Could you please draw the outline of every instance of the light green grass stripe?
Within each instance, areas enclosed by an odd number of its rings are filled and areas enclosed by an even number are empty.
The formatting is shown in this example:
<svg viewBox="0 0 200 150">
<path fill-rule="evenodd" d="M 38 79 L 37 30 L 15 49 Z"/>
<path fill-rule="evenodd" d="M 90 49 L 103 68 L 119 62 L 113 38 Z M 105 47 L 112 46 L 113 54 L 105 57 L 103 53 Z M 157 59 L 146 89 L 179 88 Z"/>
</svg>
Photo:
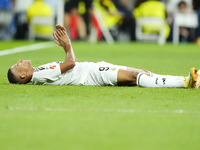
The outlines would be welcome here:
<svg viewBox="0 0 200 150">
<path fill-rule="evenodd" d="M 54 42 L 50 41 L 51 42 L 47 42 L 39 43 L 35 44 L 26 46 L 18 47 L 10 49 L 8 49 L 0 51 L 0 56 L 8 55 L 11 54 L 23 52 L 37 50 L 45 48 L 49 48 L 50 47 L 55 46 Z"/>
<path fill-rule="evenodd" d="M 94 108 L 86 109 L 68 108 L 60 108 L 62 107 L 56 108 L 46 107 L 42 108 L 32 107 L 22 107 L 14 106 L 16 107 L 10 106 L 8 106 L 7 109 L 9 110 L 26 111 L 47 111 L 70 112 L 89 112 L 96 113 L 100 112 L 117 113 L 139 113 L 156 114 L 200 114 L 200 111 L 196 110 L 192 110 L 174 109 L 175 110 L 165 109 L 162 110 L 158 109 L 120 109 L 122 108 L 116 109 L 98 109 Z"/>
</svg>

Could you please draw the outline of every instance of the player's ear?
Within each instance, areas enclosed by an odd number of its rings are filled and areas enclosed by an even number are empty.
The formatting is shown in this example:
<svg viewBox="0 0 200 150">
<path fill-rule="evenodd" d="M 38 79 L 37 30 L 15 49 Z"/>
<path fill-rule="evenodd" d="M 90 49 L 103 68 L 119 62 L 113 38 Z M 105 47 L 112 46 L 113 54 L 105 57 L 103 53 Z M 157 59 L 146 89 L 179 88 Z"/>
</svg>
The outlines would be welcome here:
<svg viewBox="0 0 200 150">
<path fill-rule="evenodd" d="M 21 79 L 24 79 L 26 77 L 26 73 L 24 71 L 20 76 Z"/>
</svg>

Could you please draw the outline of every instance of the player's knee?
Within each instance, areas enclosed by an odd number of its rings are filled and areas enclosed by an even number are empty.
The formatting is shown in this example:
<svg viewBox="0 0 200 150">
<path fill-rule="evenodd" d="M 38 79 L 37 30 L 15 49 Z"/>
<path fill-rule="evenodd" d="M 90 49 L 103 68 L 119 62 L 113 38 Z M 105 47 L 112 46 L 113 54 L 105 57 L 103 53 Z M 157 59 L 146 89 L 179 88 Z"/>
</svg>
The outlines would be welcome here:
<svg viewBox="0 0 200 150">
<path fill-rule="evenodd" d="M 122 80 L 118 80 L 118 86 L 135 86 L 137 81 L 137 75 L 140 73 L 138 72 L 133 71 L 129 71 L 125 73 L 127 74 L 124 76 L 122 76 L 124 77 L 120 79 Z"/>
<path fill-rule="evenodd" d="M 131 78 L 130 79 L 133 84 L 136 84 L 138 74 L 140 73 L 138 72 L 134 72 L 136 71 L 132 72 Z"/>
<path fill-rule="evenodd" d="M 150 72 L 148 70 L 142 69 L 144 72 L 141 73 L 144 73 L 148 76 L 150 76 Z"/>
<path fill-rule="evenodd" d="M 140 72 L 133 72 L 132 77 L 135 81 L 136 80 L 139 73 Z"/>
</svg>

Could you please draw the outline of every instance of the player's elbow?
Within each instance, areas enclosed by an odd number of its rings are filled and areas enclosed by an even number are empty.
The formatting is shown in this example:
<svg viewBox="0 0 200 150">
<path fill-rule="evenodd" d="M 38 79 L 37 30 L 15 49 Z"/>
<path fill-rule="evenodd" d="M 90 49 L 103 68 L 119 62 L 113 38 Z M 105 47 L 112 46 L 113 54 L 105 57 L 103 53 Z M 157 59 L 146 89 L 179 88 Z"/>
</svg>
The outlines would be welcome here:
<svg viewBox="0 0 200 150">
<path fill-rule="evenodd" d="M 76 64 L 74 60 L 70 60 L 70 62 L 68 64 L 70 69 L 74 68 Z"/>
<path fill-rule="evenodd" d="M 75 65 L 75 62 L 74 62 L 70 64 L 70 67 L 71 69 L 75 67 L 76 63 Z"/>
<path fill-rule="evenodd" d="M 65 61 L 65 62 L 60 64 L 61 73 L 64 73 L 69 70 L 74 68 L 76 64 L 75 61 L 71 60 L 67 60 L 69 61 Z"/>
</svg>

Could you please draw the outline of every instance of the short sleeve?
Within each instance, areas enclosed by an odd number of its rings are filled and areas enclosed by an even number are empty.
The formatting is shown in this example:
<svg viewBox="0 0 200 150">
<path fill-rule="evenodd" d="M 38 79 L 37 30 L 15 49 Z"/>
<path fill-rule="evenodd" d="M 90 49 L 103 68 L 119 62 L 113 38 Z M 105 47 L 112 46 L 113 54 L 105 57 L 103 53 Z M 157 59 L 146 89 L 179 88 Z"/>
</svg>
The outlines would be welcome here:
<svg viewBox="0 0 200 150">
<path fill-rule="evenodd" d="M 50 64 L 43 65 L 35 69 L 34 73 L 33 74 L 33 78 L 32 76 L 31 82 L 34 84 L 42 84 L 51 83 L 56 81 L 60 79 L 61 78 L 61 74 L 60 65 L 59 63 L 48 63 Z"/>
</svg>

